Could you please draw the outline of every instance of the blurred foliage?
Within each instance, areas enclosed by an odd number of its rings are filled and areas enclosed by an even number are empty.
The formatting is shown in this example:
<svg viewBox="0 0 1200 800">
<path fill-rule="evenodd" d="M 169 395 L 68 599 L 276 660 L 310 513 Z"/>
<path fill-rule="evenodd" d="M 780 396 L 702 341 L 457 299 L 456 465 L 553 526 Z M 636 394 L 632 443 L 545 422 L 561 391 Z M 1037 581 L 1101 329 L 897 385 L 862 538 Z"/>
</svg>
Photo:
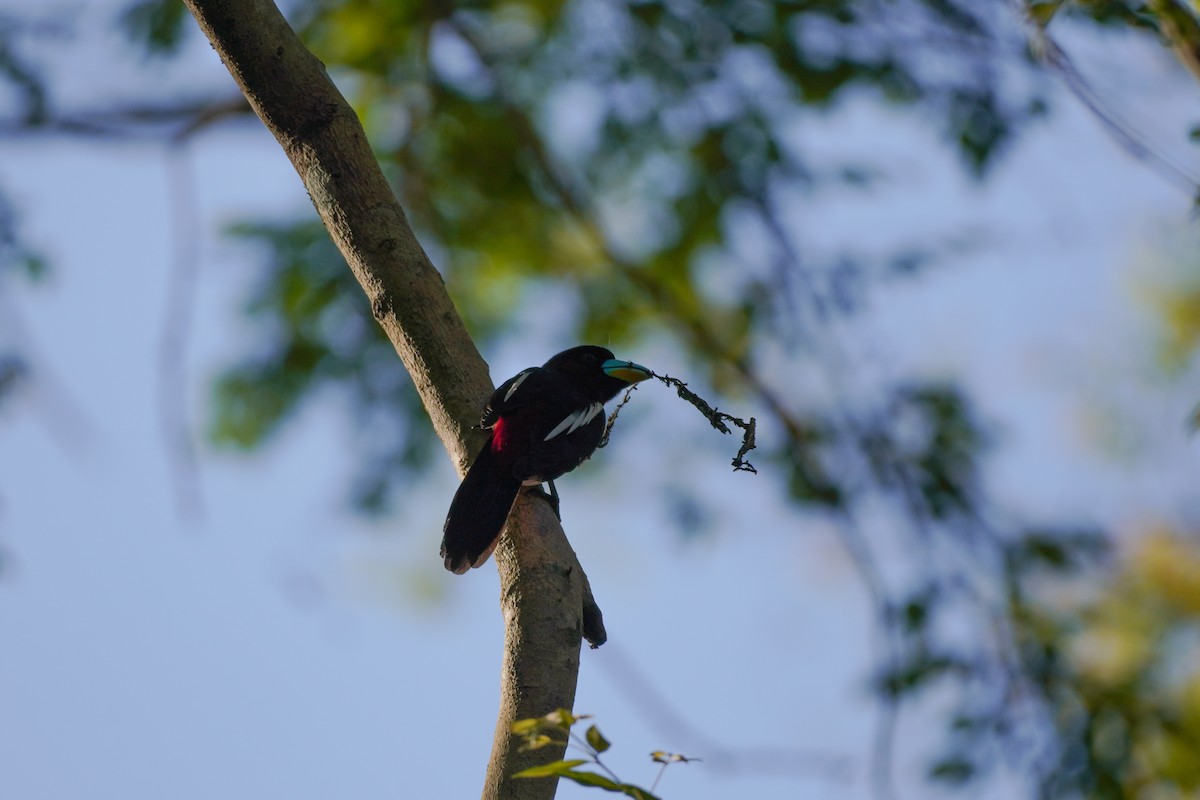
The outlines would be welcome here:
<svg viewBox="0 0 1200 800">
<path fill-rule="evenodd" d="M 1151 264 L 1151 275 L 1138 283 L 1141 296 L 1152 312 L 1157 332 L 1157 347 L 1158 365 L 1169 378 L 1188 379 L 1190 372 L 1200 361 L 1197 355 L 1200 351 L 1200 262 L 1197 258 L 1197 246 L 1200 241 L 1193 226 L 1175 236 L 1167 235 L 1162 250 L 1165 255 L 1158 264 Z M 1196 404 L 1185 421 L 1185 427 L 1194 432 L 1200 429 L 1200 404 Z"/>
<path fill-rule="evenodd" d="M 620 344 L 666 326 L 708 367 L 719 390 L 743 386 L 737 365 L 753 363 L 759 338 L 777 333 L 781 315 L 853 314 L 862 307 L 864 270 L 859 260 L 841 255 L 819 283 L 796 279 L 798 244 L 785 219 L 799 198 L 887 171 L 869 159 L 830 171 L 808 161 L 796 130 L 833 105 L 871 98 L 916 109 L 940 129 L 969 172 L 984 177 L 1017 133 L 1046 109 L 1038 84 L 1013 75 L 1030 69 L 1003 8 L 946 0 L 876 3 L 860 0 L 601 3 L 597 0 L 446 4 L 385 0 L 294 3 L 290 10 L 302 35 L 348 92 L 419 235 L 443 271 L 451 293 L 481 346 L 505 330 L 527 297 L 553 293 L 573 320 L 563 339 Z M 258 393 L 217 393 L 215 431 L 235 430 L 246 447 L 267 434 L 300 396 L 352 371 L 319 369 L 311 340 L 296 340 L 283 374 L 263 372 L 263 379 L 289 388 Z M 842 508 L 849 487 L 828 472 L 829 451 L 845 446 L 844 435 L 812 409 L 794 410 L 796 435 L 774 455 L 788 471 L 793 498 L 822 508 Z M 927 500 L 958 505 L 976 445 L 945 429 L 916 466 Z M 125 19 L 144 41 L 170 46 L 178 0 L 149 0 L 133 7 Z M 936 387 L 911 388 L 905 413 L 937 416 Z M 895 256 L 892 271 L 916 272 L 938 257 L 937 249 L 919 248 Z M 757 227 L 766 255 L 748 258 L 731 239 Z M 303 254 L 311 222 L 295 222 L 296 244 L 283 242 L 288 227 L 277 226 L 277 244 Z M 1071 4 L 1104 23 L 1120 16 L 1118 3 Z M 277 302 L 250 308 L 267 332 L 278 329 Z M 378 481 L 400 480 L 411 459 L 403 457 Z M 222 383 L 244 386 L 252 377 L 242 369 Z M 1126 8 L 1129 21 L 1148 13 L 1139 6 Z M 281 284 L 263 290 L 283 294 L 293 289 Z M 262 413 L 246 413 L 252 402 L 264 403 Z"/>
<path fill-rule="evenodd" d="M 352 101 L 417 234 L 443 272 L 450 292 L 483 351 L 512 328 L 517 310 L 542 311 L 568 341 L 627 345 L 668 332 L 718 392 L 738 393 L 761 410 L 761 470 L 776 473 L 796 508 L 834 520 L 873 595 L 885 645 L 874 687 L 884 704 L 919 703 L 934 687 L 957 686 L 943 751 L 929 767 L 932 779 L 962 786 L 982 778 L 1007 752 L 1043 797 L 1194 797 L 1196 675 L 1166 675 L 1195 620 L 1188 574 L 1167 565 L 1198 566 L 1180 539 L 1156 539 L 1098 594 L 1074 604 L 1046 589 L 1100 575 L 1109 565 L 1103 535 L 1073 526 L 1000 524 L 985 491 L 981 464 L 993 438 L 964 392 L 952 383 L 904 376 L 893 384 L 845 391 L 837 381 L 850 366 L 828 332 L 867 307 L 872 291 L 887 280 L 921 273 L 950 249 L 920 241 L 883 255 L 810 255 L 796 221 L 832 193 L 870 190 L 894 175 L 870 148 L 833 165 L 812 154 L 808 138 L 833 112 L 854 104 L 882 104 L 923 121 L 970 176 L 986 180 L 1024 130 L 1049 110 L 1029 47 L 1007 4 L 954 0 L 500 0 L 461 4 L 412 0 L 296 0 L 285 5 L 291 19 Z M 315 397 L 332 395 L 345 404 L 357 435 L 356 503 L 379 511 L 429 458 L 434 440 L 416 394 L 339 255 L 311 214 L 299 219 L 244 222 L 230 232 L 262 254 L 262 267 L 245 306 L 246 354 L 215 381 L 211 436 L 234 449 L 262 446 Z M 1174 0 L 1051 0 L 1026 7 L 1044 30 L 1063 24 L 1119 26 L 1162 39 L 1190 69 L 1195 11 Z M 43 126 L 60 111 L 24 45 L 32 29 L 0 18 L 0 79 L 17 99 L 9 125 Z M 177 53 L 189 28 L 179 0 L 139 0 L 123 10 L 118 23 L 141 51 L 163 59 Z M 1185 346 L 1196 341 L 1190 298 L 1166 315 Z M 0 255 L 36 276 L 42 262 L 16 256 L 0 212 Z M 131 119 L 161 122 L 163 115 L 136 108 Z M 811 398 L 825 384 L 837 385 L 832 397 Z M 913 562 L 900 577 L 896 552 Z"/>
<path fill-rule="evenodd" d="M 799 402 L 786 376 L 761 377 L 760 351 L 821 330 L 862 310 L 879 280 L 917 274 L 939 259 L 939 249 L 922 241 L 871 266 L 856 254 L 837 253 L 828 264 L 812 263 L 788 219 L 832 189 L 869 189 L 889 173 L 871 154 L 831 168 L 810 158 L 800 133 L 843 104 L 875 101 L 921 114 L 971 176 L 986 178 L 1021 131 L 1046 112 L 1046 100 L 1005 7 L 958 0 L 679 1 L 517 0 L 456 5 L 387 0 L 326 0 L 292 4 L 298 29 L 352 99 L 417 233 L 432 254 L 471 330 L 483 347 L 512 326 L 515 311 L 553 296 L 569 340 L 621 344 L 669 330 L 720 391 L 743 392 L 765 407 L 775 429 L 762 443 L 797 506 L 841 519 L 849 536 L 880 503 L 900 520 L 897 545 L 919 555 L 907 589 L 889 590 L 877 540 L 863 545 L 857 559 L 878 597 L 887 649 L 875 686 L 884 704 L 917 703 L 938 685 L 960 688 L 948 717 L 946 745 L 928 767 L 931 780 L 961 786 L 982 780 L 1007 754 L 1043 797 L 1114 796 L 1152 762 L 1110 731 L 1117 718 L 1164 726 L 1173 718 L 1159 699 L 1129 688 L 1105 694 L 1063 653 L 1087 616 L 1056 615 L 1026 584 L 1084 574 L 1106 563 L 1106 538 L 1070 525 L 1004 532 L 992 526 L 979 465 L 993 438 L 962 391 L 951 383 L 906 379 L 862 396 L 838 397 L 836 408 Z M 419 407 L 342 264 L 313 221 L 242 227 L 240 234 L 267 244 L 268 268 L 247 311 L 265 352 L 230 371 L 218 384 L 214 432 L 219 440 L 252 447 L 274 432 L 293 409 L 326 385 L 347 393 L 359 420 L 388 418 L 407 457 L 368 465 L 377 499 L 430 442 Z M 1073 16 L 1154 33 L 1173 45 L 1150 4 L 1078 1 L 1041 8 L 1038 19 L 1049 26 L 1062 6 Z M 624 792 L 616 777 L 580 771 L 578 759 L 559 762 L 547 773 Z M 831 358 L 795 346 L 792 365 Z M 973 637 L 949 633 L 969 619 Z M 1112 696 L 1127 704 L 1115 718 Z"/>
<path fill-rule="evenodd" d="M 28 282 L 36 283 L 45 279 L 48 274 L 47 260 L 27 240 L 21 230 L 19 216 L 6 195 L 0 190 L 0 294 L 11 291 L 8 280 L 11 275 L 16 275 Z M 19 342 L 0 341 L 0 410 L 4 407 L 10 396 L 32 376 L 33 367 Z"/>
<path fill-rule="evenodd" d="M 183 39 L 186 30 L 185 23 L 190 23 L 190 18 L 182 2 L 175 0 L 143 0 L 128 7 L 124 12 L 120 20 L 127 36 L 131 41 L 143 47 L 148 55 L 169 55 L 176 52 Z"/>
<path fill-rule="evenodd" d="M 957 386 L 930 384 L 903 385 L 895 389 L 887 406 L 863 440 L 863 447 L 879 484 L 911 492 L 932 518 L 939 520 L 966 513 L 977 507 L 979 492 L 978 461 L 987 443 L 987 436 L 969 401 Z"/>
<path fill-rule="evenodd" d="M 19 216 L 7 195 L 0 191 L 0 281 L 4 278 L 4 273 L 14 271 L 35 282 L 45 279 L 48 274 L 48 264 L 46 258 L 32 245 L 22 233 Z"/>
<path fill-rule="evenodd" d="M 1054 767 L 1041 787 L 1043 797 L 1152 798 L 1188 798 L 1200 794 L 1200 542 L 1194 537 L 1158 529 L 1131 542 L 1129 555 L 1101 581 L 1096 574 L 1081 574 L 1067 585 L 1042 586 L 1016 609 L 1023 620 L 1024 646 L 1037 687 L 1049 703 L 1060 735 Z"/>
<path fill-rule="evenodd" d="M 1162 322 L 1163 339 L 1161 349 L 1163 365 L 1170 371 L 1177 371 L 1189 361 L 1200 343 L 1200 279 L 1189 285 L 1164 292 L 1153 298 Z"/>
<path fill-rule="evenodd" d="M 784 220 L 789 199 L 843 183 L 855 186 L 880 170 L 870 162 L 829 171 L 808 163 L 796 129 L 804 121 L 839 102 L 871 97 L 924 110 L 972 172 L 981 176 L 997 162 L 1011 138 L 1045 106 L 1038 90 L 1011 88 L 1010 72 L 1027 69 L 1020 42 L 996 32 L 996 11 L 943 0 L 887 4 L 842 2 L 515 2 L 454 5 L 358 0 L 296 4 L 293 16 L 303 36 L 348 91 L 419 235 L 444 273 L 451 293 L 480 344 L 506 329 L 526 297 L 550 292 L 568 308 L 571 328 L 563 338 L 619 344 L 666 326 L 708 367 L 719 390 L 740 387 L 760 336 L 770 335 L 798 291 L 789 254 L 797 245 Z M 789 469 L 794 498 L 826 507 L 840 507 L 846 490 L 829 473 L 821 450 L 843 446 L 834 429 L 812 411 L 796 411 L 793 439 L 774 454 Z M 799 302 L 853 314 L 861 305 L 846 289 L 865 272 L 852 258 L 840 256 L 824 284 Z M 236 429 L 247 446 L 292 405 L 267 392 L 263 415 L 245 414 L 245 405 L 217 404 L 217 430 Z M 311 371 L 310 340 L 296 340 L 288 378 L 266 376 L 292 398 L 316 388 L 333 373 Z M 763 232 L 770 256 L 750 258 L 736 251 L 729 237 L 755 226 Z M 937 454 L 925 460 L 927 491 L 951 502 L 953 476 L 938 474 Z M 937 255 L 927 247 L 890 258 L 911 274 Z M 266 331 L 279 329 L 275 302 L 251 309 Z M 300 240 L 290 250 L 304 253 L 307 221 L 293 228 Z M 936 54 L 917 44 L 932 39 L 942 43 Z M 282 295 L 291 289 L 281 284 L 265 290 Z M 932 404 L 912 413 L 939 412 Z"/>
<path fill-rule="evenodd" d="M 1158 330 L 1158 349 L 1160 366 L 1170 375 L 1182 373 L 1193 361 L 1200 347 L 1200 267 L 1196 247 L 1200 240 L 1193 230 L 1187 229 L 1181 235 L 1165 237 L 1164 256 L 1159 264 L 1153 264 L 1150 277 L 1141 281 L 1139 286 L 1140 294 L 1152 313 Z"/>
<path fill-rule="evenodd" d="M 396 490 L 396 479 L 425 467 L 435 441 L 418 396 L 394 350 L 373 319 L 365 297 L 319 221 L 301 225 L 253 223 L 235 225 L 230 234 L 261 246 L 269 256 L 244 311 L 256 324 L 254 353 L 219 377 L 214 385 L 214 402 L 220 412 L 212 423 L 211 436 L 219 444 L 244 448 L 257 447 L 322 386 L 334 387 L 347 406 L 357 434 L 355 450 L 359 468 L 352 492 L 357 505 L 368 511 L 386 510 Z"/>
<path fill-rule="evenodd" d="M 986 176 L 1021 129 L 1045 112 L 1046 102 L 1007 8 L 955 0 L 676 1 L 526 0 L 453 4 L 400 0 L 302 0 L 287 7 L 300 34 L 329 68 L 358 111 L 416 231 L 443 272 L 452 295 L 481 347 L 506 330 L 529 297 L 552 293 L 569 320 L 563 339 L 621 344 L 666 327 L 691 351 L 720 391 L 742 388 L 760 342 L 778 334 L 783 317 L 803 315 L 805 325 L 862 309 L 872 276 L 859 258 L 840 253 L 829 269 L 801 263 L 787 217 L 826 188 L 869 185 L 888 170 L 869 157 L 831 169 L 809 161 L 799 131 L 840 103 L 875 101 L 910 108 L 930 122 L 973 175 Z M 369 387 L 376 360 L 336 345 L 334 327 L 302 321 L 303 313 L 331 315 L 317 302 L 286 311 L 297 291 L 315 299 L 333 288 L 328 248 L 316 247 L 311 217 L 270 226 L 274 265 L 247 312 L 272 347 L 219 380 L 212 429 L 218 441 L 250 447 L 269 436 L 304 397 L 333 384 L 349 390 L 355 408 L 380 408 Z M 947 415 L 961 414 L 963 399 L 941 394 L 945 387 L 904 386 L 899 418 L 927 417 L 935 435 L 922 453 L 887 452 L 885 458 L 907 458 L 935 517 L 967 505 L 978 442 L 963 439 Z M 817 508 L 842 509 L 852 488 L 829 467 L 852 434 L 830 423 L 821 409 L 791 409 L 790 438 L 773 456 L 787 470 L 792 497 Z M 180 0 L 142 0 L 128 7 L 120 20 L 128 36 L 151 53 L 170 54 L 180 44 L 184 14 Z M 407 401 L 392 412 L 413 433 L 396 438 L 396 454 L 373 462 L 375 488 L 359 496 L 376 499 L 404 477 L 430 440 L 416 405 Z M 1143 3 L 1068 2 L 1072 14 L 1141 25 L 1155 13 Z M 887 258 L 883 272 L 912 274 L 938 259 L 937 249 L 922 245 Z M 886 448 L 887 418 L 872 427 L 870 445 Z M 761 241 L 750 255 L 735 241 L 749 230 Z M 326 259 L 306 267 L 295 259 Z"/>
<path fill-rule="evenodd" d="M 0 353 L 0 409 L 2 409 L 9 397 L 27 377 L 29 372 L 29 367 L 24 358 L 12 353 Z"/>
<path fill-rule="evenodd" d="M 22 52 L 21 45 L 26 38 L 36 34 L 32 25 L 23 25 L 21 19 L 0 14 L 0 84 L 15 96 L 16 117 L 22 125 L 35 126 L 42 124 L 49 114 L 47 88 L 40 68 Z"/>
<path fill-rule="evenodd" d="M 1200 540 L 1159 529 L 1132 540 L 1127 557 L 1113 560 L 1105 538 L 1088 531 L 1031 532 L 1007 546 L 1008 618 L 1011 622 L 1017 660 L 1008 664 L 968 658 L 936 646 L 935 619 L 947 611 L 940 589 L 924 588 L 898 610 L 898 627 L 906 637 L 906 660 L 882 674 L 879 691 L 890 696 L 915 696 L 946 677 L 973 688 L 952 712 L 945 750 L 929 766 L 929 777 L 948 784 L 964 784 L 984 777 L 995 768 L 1014 730 L 1029 730 L 1028 717 L 1036 713 L 1051 730 L 1051 735 L 1025 746 L 1039 750 L 1040 769 L 1024 775 L 1033 782 L 1032 795 L 1043 798 L 1189 798 L 1200 792 Z M 1024 748 L 1013 754 L 1021 764 L 1029 759 Z"/>
</svg>

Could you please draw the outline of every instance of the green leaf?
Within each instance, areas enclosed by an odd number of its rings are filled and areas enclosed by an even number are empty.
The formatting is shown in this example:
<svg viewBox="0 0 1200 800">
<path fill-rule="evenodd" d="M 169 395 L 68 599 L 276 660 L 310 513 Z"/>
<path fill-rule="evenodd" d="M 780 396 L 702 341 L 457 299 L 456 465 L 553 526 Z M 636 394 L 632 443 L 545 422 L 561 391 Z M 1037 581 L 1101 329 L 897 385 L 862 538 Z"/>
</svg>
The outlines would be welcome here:
<svg viewBox="0 0 1200 800">
<path fill-rule="evenodd" d="M 549 736 L 544 734 L 534 734 L 529 736 L 526 742 L 520 748 L 521 751 L 530 751 L 540 749 L 548 745 L 556 743 L 556 741 Z M 559 744 L 564 744 L 560 740 Z"/>
<path fill-rule="evenodd" d="M 620 793 L 638 800 L 658 800 L 660 799 L 648 791 L 632 784 L 619 783 L 597 773 L 577 771 L 568 771 L 559 776 L 571 780 L 581 785 L 601 788 L 611 792 Z"/>
<path fill-rule="evenodd" d="M 902 609 L 902 622 L 903 630 L 907 633 L 915 633 L 921 631 L 925 626 L 929 617 L 929 605 L 924 599 L 914 599 L 905 603 Z"/>
<path fill-rule="evenodd" d="M 604 738 L 596 726 L 592 725 L 588 729 L 585 736 L 588 743 L 597 753 L 602 753 L 609 749 L 611 745 L 609 741 Z"/>
<path fill-rule="evenodd" d="M 929 776 L 933 779 L 953 784 L 962 784 L 971 780 L 974 776 L 976 770 L 974 764 L 964 758 L 958 757 L 951 757 L 934 764 L 929 771 Z"/>
<path fill-rule="evenodd" d="M 564 730 L 569 730 L 577 721 L 590 718 L 590 715 L 582 715 L 576 716 L 568 709 L 560 708 L 551 712 L 543 717 L 544 723 L 560 728 Z"/>
<path fill-rule="evenodd" d="M 563 777 L 585 786 L 593 786 L 615 792 L 626 793 L 626 785 L 618 783 L 602 775 L 592 772 L 572 771 L 568 771 L 560 775 Z"/>
<path fill-rule="evenodd" d="M 49 271 L 47 262 L 44 257 L 39 254 L 27 251 L 21 253 L 18 260 L 21 268 L 29 279 L 34 282 L 38 282 L 47 276 Z"/>
<path fill-rule="evenodd" d="M 515 721 L 510 725 L 510 729 L 513 734 L 520 736 L 526 736 L 538 731 L 543 723 L 542 718 L 529 718 Z"/>
<path fill-rule="evenodd" d="M 145 0 L 129 7 L 120 19 L 127 36 L 134 42 L 144 47 L 147 54 L 154 55 L 170 54 L 176 51 L 181 43 L 187 17 L 185 6 L 180 0 Z"/>
<path fill-rule="evenodd" d="M 636 800 L 660 800 L 655 796 L 648 791 L 636 786 L 624 784 L 624 793 Z"/>
<path fill-rule="evenodd" d="M 1108 552 L 1107 538 L 1095 531 L 1081 530 L 1031 529 L 1009 546 L 1015 568 L 1022 570 L 1037 568 L 1047 568 L 1054 571 L 1065 572 L 1076 570 L 1103 557 Z"/>
<path fill-rule="evenodd" d="M 1064 568 L 1068 562 L 1066 550 L 1062 543 L 1050 539 L 1030 536 L 1024 543 L 1026 551 L 1031 560 L 1041 561 L 1053 568 Z"/>
<path fill-rule="evenodd" d="M 30 372 L 29 366 L 24 359 L 14 354 L 0 353 L 0 400 L 2 400 L 27 378 Z"/>
<path fill-rule="evenodd" d="M 555 776 L 570 777 L 572 768 L 589 762 L 581 759 L 571 759 L 552 762 L 528 768 L 515 773 L 512 777 L 517 778 L 533 778 Z"/>
<path fill-rule="evenodd" d="M 913 693 L 935 681 L 948 675 L 961 675 L 970 674 L 972 664 L 957 656 L 946 653 L 919 652 L 901 663 L 885 671 L 880 677 L 878 688 L 884 697 L 894 698 Z"/>
<path fill-rule="evenodd" d="M 1030 16 L 1039 27 L 1044 28 L 1048 25 L 1063 4 L 1063 0 L 1043 0 L 1040 2 L 1035 2 L 1030 4 L 1028 8 L 1028 12 Z"/>
</svg>

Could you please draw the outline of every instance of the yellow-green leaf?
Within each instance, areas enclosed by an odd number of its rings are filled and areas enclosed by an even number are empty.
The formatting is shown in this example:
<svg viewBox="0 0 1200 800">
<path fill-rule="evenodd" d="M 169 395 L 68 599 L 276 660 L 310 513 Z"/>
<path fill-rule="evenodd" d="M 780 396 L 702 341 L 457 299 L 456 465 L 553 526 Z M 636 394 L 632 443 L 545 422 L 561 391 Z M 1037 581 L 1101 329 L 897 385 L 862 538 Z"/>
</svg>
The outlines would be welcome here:
<svg viewBox="0 0 1200 800">
<path fill-rule="evenodd" d="M 545 723 L 567 730 L 578 721 L 590 718 L 590 715 L 574 715 L 570 709 L 560 708 L 546 715 L 543 719 Z"/>
<path fill-rule="evenodd" d="M 538 749 L 554 743 L 556 741 L 546 734 L 536 734 L 530 736 L 520 748 L 521 751 L 529 751 Z M 564 742 L 558 742 L 560 745 Z"/>
<path fill-rule="evenodd" d="M 1063 4 L 1063 0 L 1042 0 L 1038 2 L 1031 3 L 1028 8 L 1029 14 L 1039 27 L 1044 28 L 1049 24 L 1059 9 Z"/>
<path fill-rule="evenodd" d="M 528 768 L 515 773 L 512 777 L 517 778 L 531 778 L 557 776 L 564 777 L 569 777 L 573 774 L 571 770 L 575 767 L 587 763 L 584 759 L 572 759 L 553 762 Z"/>
<path fill-rule="evenodd" d="M 597 753 L 602 753 L 609 749 L 611 745 L 609 741 L 604 738 L 596 726 L 592 725 L 587 730 L 585 735 L 588 743 Z"/>
<path fill-rule="evenodd" d="M 526 736 L 538 730 L 544 722 L 539 718 L 530 718 L 515 721 L 511 724 L 510 729 L 513 734 L 520 736 Z"/>
</svg>

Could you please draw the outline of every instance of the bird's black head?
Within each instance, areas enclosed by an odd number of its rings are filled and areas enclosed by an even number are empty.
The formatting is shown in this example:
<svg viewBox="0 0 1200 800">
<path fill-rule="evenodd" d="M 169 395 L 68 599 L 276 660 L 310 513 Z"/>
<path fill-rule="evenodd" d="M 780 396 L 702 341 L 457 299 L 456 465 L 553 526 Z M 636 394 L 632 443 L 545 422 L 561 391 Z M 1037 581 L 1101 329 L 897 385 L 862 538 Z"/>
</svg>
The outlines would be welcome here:
<svg viewBox="0 0 1200 800">
<path fill-rule="evenodd" d="M 649 370 L 633 362 L 617 360 L 610 350 L 599 346 L 583 345 L 560 352 L 546 362 L 544 368 L 572 375 L 596 390 L 605 402 L 629 385 L 651 377 Z"/>
</svg>

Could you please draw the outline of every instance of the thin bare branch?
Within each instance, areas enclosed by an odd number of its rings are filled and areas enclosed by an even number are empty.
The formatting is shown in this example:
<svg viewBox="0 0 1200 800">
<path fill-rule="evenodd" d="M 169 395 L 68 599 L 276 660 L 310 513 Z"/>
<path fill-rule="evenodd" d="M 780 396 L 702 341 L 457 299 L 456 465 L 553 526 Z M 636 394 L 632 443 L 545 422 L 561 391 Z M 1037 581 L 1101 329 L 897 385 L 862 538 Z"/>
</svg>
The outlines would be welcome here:
<svg viewBox="0 0 1200 800">
<path fill-rule="evenodd" d="M 1167 154 L 1152 146 L 1144 135 L 1118 114 L 1077 68 L 1067 53 L 1045 27 L 1034 18 L 1024 0 L 1008 0 L 1009 7 L 1020 22 L 1028 37 L 1034 54 L 1051 71 L 1060 77 L 1065 85 L 1076 98 L 1100 123 L 1118 145 L 1133 157 L 1149 166 L 1169 183 L 1183 190 L 1196 202 L 1200 202 L 1200 176 Z"/>
<path fill-rule="evenodd" d="M 692 750 L 715 770 L 731 774 L 752 773 L 758 775 L 770 774 L 801 778 L 814 778 L 845 783 L 851 778 L 851 763 L 848 757 L 774 745 L 732 747 L 713 738 L 688 721 L 671 703 L 618 644 L 608 645 L 598 664 L 630 702 L 632 706 L 658 734 Z"/>
<path fill-rule="evenodd" d="M 0 137 L 14 139 L 55 134 L 63 136 L 112 141 L 182 141 L 221 122 L 251 119 L 251 109 L 243 96 L 237 95 L 178 101 L 173 100 L 150 104 L 135 104 L 68 111 L 55 111 L 48 109 L 45 115 L 36 119 L 25 117 L 0 117 Z"/>
<path fill-rule="evenodd" d="M 195 199 L 196 188 L 189 154 L 185 146 L 178 144 L 167 152 L 167 170 L 172 252 L 163 325 L 158 348 L 158 410 L 160 430 L 169 463 L 176 506 L 183 520 L 199 521 L 203 516 L 204 508 L 194 444 L 190 429 L 187 396 L 187 358 L 200 265 L 197 229 L 199 215 Z"/>
</svg>

